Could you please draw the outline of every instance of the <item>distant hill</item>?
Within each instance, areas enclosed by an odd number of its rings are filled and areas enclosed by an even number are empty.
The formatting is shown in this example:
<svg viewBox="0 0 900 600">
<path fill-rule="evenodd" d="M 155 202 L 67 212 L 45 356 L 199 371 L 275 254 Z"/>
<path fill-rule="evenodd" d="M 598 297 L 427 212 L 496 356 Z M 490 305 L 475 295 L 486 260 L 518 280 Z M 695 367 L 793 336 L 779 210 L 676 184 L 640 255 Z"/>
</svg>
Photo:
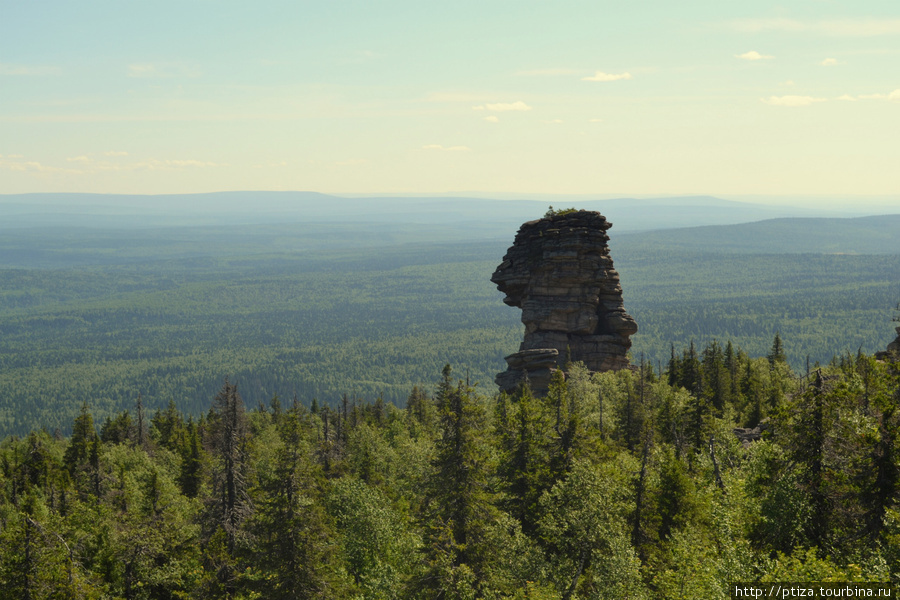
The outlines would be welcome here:
<svg viewBox="0 0 900 600">
<path fill-rule="evenodd" d="M 900 254 L 900 214 L 853 218 L 781 218 L 741 224 L 684 228 L 621 235 L 614 238 L 615 247 L 630 251 L 642 250 L 660 252 L 684 251 L 691 252 L 766 253 L 861 254 Z"/>
<path fill-rule="evenodd" d="M 503 200 L 467 197 L 340 197 L 311 192 L 238 191 L 200 194 L 154 195 L 47 194 L 0 195 L 0 229 L 64 226 L 130 229 L 150 227 L 306 223 L 345 223 L 352 222 L 433 225 L 446 232 L 448 239 L 460 235 L 464 237 L 510 237 L 522 222 L 542 217 L 550 203 L 559 208 L 572 206 L 601 212 L 614 224 L 615 232 L 638 231 L 695 226 L 733 224 L 772 218 L 844 216 L 821 210 L 739 202 L 704 196 L 645 199 L 626 198 L 572 201 L 564 196 L 555 201 L 537 200 Z"/>
</svg>

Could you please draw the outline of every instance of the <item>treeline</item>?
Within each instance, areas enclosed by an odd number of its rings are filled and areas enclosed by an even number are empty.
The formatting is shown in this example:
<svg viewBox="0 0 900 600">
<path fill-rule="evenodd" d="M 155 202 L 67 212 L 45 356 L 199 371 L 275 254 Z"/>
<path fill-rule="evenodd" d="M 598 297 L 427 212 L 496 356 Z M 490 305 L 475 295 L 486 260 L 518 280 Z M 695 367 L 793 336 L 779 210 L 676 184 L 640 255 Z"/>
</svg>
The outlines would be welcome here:
<svg viewBox="0 0 900 600">
<path fill-rule="evenodd" d="M 67 440 L 39 430 L 0 443 L 0 598 L 529 598 L 567 600 L 591 598 L 729 598 L 729 581 L 892 581 L 900 580 L 900 445 L 900 362 L 881 362 L 863 354 L 847 355 L 797 376 L 787 364 L 780 336 L 764 358 L 752 358 L 729 343 L 673 349 L 662 372 L 645 362 L 630 370 L 593 375 L 577 363 L 555 376 L 547 397 L 534 397 L 526 387 L 511 395 L 485 395 L 445 366 L 432 393 L 413 387 L 402 410 L 381 398 L 364 404 L 345 396 L 336 406 L 273 397 L 263 405 L 245 407 L 237 386 L 227 379 L 200 418 L 186 417 L 175 403 L 150 415 L 139 396 L 135 407 L 94 423 L 90 407 L 83 404 Z M 741 441 L 733 429 L 757 426 L 762 439 Z"/>
<path fill-rule="evenodd" d="M 198 417 L 222 383 L 214 373 L 230 372 L 252 405 L 278 394 L 335 402 L 343 392 L 361 398 L 379 396 L 401 406 L 412 386 L 430 381 L 448 359 L 468 366 L 474 379 L 489 384 L 503 365 L 503 356 L 521 340 L 521 325 L 486 278 L 472 281 L 472 268 L 488 273 L 493 261 L 465 262 L 478 247 L 445 257 L 438 246 L 404 261 L 388 252 L 380 271 L 358 266 L 364 257 L 357 252 L 315 260 L 308 257 L 247 257 L 237 263 L 211 261 L 207 266 L 145 265 L 98 272 L 0 271 L 0 401 L 0 435 L 19 434 L 44 426 L 68 434 L 79 405 L 88 401 L 100 419 L 129 407 L 139 391 L 150 408 L 163 408 L 173 399 L 184 412 Z M 32 304 L 21 306 L 26 296 Z"/>
<path fill-rule="evenodd" d="M 400 406 L 413 385 L 427 384 L 448 360 L 489 390 L 496 373 L 505 369 L 503 356 L 515 350 L 522 339 L 521 311 L 504 305 L 490 277 L 509 241 L 420 246 L 399 246 L 296 253 L 253 254 L 242 246 L 230 249 L 243 255 L 159 260 L 162 250 L 139 246 L 128 251 L 131 263 L 60 270 L 0 269 L 0 435 L 23 435 L 41 426 L 68 435 L 79 406 L 87 401 L 99 420 L 131 407 L 139 391 L 148 407 L 163 409 L 173 399 L 184 413 L 198 417 L 221 384 L 218 373 L 230 373 L 251 406 L 274 396 L 313 398 L 333 405 L 343 392 L 360 399 L 380 396 Z M 805 370 L 806 359 L 826 363 L 834 353 L 876 350 L 894 336 L 884 308 L 897 303 L 897 256 L 743 255 L 649 252 L 634 235 L 629 242 L 613 240 L 612 254 L 622 279 L 626 308 L 640 324 L 632 350 L 660 371 L 670 358 L 670 345 L 729 339 L 755 357 L 766 353 L 776 331 L 784 335 L 785 351 L 795 371 Z M 106 252 L 100 240 L 85 239 L 79 249 L 98 258 L 118 256 L 119 245 Z M 68 240 L 54 242 L 61 257 Z M 273 250 L 260 242 L 252 250 Z"/>
</svg>

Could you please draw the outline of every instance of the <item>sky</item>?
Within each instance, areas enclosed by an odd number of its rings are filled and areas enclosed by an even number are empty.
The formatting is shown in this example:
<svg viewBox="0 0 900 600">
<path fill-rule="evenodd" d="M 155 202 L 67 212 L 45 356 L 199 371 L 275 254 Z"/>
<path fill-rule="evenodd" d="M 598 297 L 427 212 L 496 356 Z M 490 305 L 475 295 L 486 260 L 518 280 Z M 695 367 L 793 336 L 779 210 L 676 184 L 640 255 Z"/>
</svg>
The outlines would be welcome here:
<svg viewBox="0 0 900 600">
<path fill-rule="evenodd" d="M 0 192 L 182 193 L 233 190 L 308 190 L 326 193 L 421 193 L 771 196 L 819 199 L 865 196 L 900 207 L 900 4 L 895 0 L 807 0 L 740 2 L 720 0 L 548 1 L 307 0 L 240 2 L 225 0 L 0 0 Z"/>
</svg>

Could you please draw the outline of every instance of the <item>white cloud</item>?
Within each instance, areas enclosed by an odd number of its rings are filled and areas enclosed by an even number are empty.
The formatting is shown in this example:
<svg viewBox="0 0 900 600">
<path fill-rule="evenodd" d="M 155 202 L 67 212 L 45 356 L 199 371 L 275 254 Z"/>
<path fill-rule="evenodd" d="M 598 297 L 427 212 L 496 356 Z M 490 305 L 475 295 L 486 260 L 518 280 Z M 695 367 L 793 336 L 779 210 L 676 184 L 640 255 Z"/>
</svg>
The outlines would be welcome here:
<svg viewBox="0 0 900 600">
<path fill-rule="evenodd" d="M 783 85 L 787 86 L 791 86 L 795 85 L 795 82 L 792 80 L 785 80 L 787 81 L 783 82 Z"/>
<path fill-rule="evenodd" d="M 739 55 L 733 55 L 737 58 L 745 60 L 754 61 L 772 59 L 775 57 L 771 55 L 763 55 L 756 51 L 749 51 Z"/>
<path fill-rule="evenodd" d="M 0 169 L 10 171 L 24 173 L 61 173 L 80 174 L 84 172 L 77 169 L 62 168 L 45 165 L 37 161 L 8 160 L 15 158 L 22 158 L 22 155 L 11 155 L 4 157 L 0 157 Z"/>
<path fill-rule="evenodd" d="M 163 170 L 179 170 L 193 168 L 223 167 L 229 165 L 212 162 L 190 159 L 186 160 L 170 159 L 153 159 L 125 164 L 93 159 L 85 155 L 66 158 L 67 163 L 76 163 L 75 168 L 46 165 L 37 161 L 10 160 L 21 159 L 22 155 L 8 155 L 4 157 L 0 156 L 0 169 L 21 172 L 83 174 L 94 174 L 104 172 L 129 172 L 146 170 L 150 171 Z"/>
<path fill-rule="evenodd" d="M 517 111 L 527 111 L 532 110 L 532 107 L 521 101 L 517 101 L 512 103 L 487 103 L 483 105 L 473 106 L 473 110 L 486 110 L 498 112 Z"/>
<path fill-rule="evenodd" d="M 880 93 L 860 95 L 856 98 L 863 100 L 883 100 L 900 101 L 900 89 L 897 89 L 887 94 L 880 94 Z"/>
<path fill-rule="evenodd" d="M 796 107 L 800 107 L 812 105 L 813 103 L 824 102 L 825 98 L 816 98 L 809 96 L 787 95 L 778 97 L 774 96 L 761 99 L 764 103 L 775 106 Z"/>
<path fill-rule="evenodd" d="M 822 61 L 821 61 L 820 65 L 825 66 L 835 66 L 839 64 L 839 62 L 834 58 L 827 58 Z"/>
<path fill-rule="evenodd" d="M 452 152 L 465 151 L 470 151 L 471 149 L 469 147 L 460 145 L 447 147 L 437 144 L 429 144 L 422 147 L 422 149 L 429 150 L 452 151 Z"/>
<path fill-rule="evenodd" d="M 589 119 L 589 122 L 594 123 L 604 122 L 603 121 L 603 119 L 597 118 L 593 118 Z"/>
<path fill-rule="evenodd" d="M 856 101 L 857 99 L 850 95 L 846 94 L 843 95 L 837 98 L 838 100 L 847 101 Z"/>
<path fill-rule="evenodd" d="M 129 153 L 125 151 L 109 151 L 104 153 L 104 156 L 113 157 L 117 157 L 128 156 Z"/>
<path fill-rule="evenodd" d="M 631 74 L 627 72 L 616 74 L 607 73 L 600 71 L 596 71 L 594 75 L 580 78 L 584 81 L 601 82 L 608 82 L 620 80 L 628 80 L 633 78 Z"/>
<path fill-rule="evenodd" d="M 729 22 L 729 27 L 741 32 L 752 33 L 758 33 L 768 31 L 779 31 L 792 33 L 806 32 L 832 36 L 851 37 L 870 37 L 900 34 L 900 19 L 877 19 L 873 18 L 853 19 L 838 19 L 813 22 L 807 22 L 783 18 L 772 18 L 770 19 L 741 19 Z"/>
<path fill-rule="evenodd" d="M 559 124 L 563 123 L 563 120 L 561 119 L 554 119 L 550 120 L 544 121 L 545 123 L 550 124 Z"/>
<path fill-rule="evenodd" d="M 493 115 L 490 115 L 483 118 L 483 120 L 494 123 L 500 122 L 498 117 Z"/>
</svg>

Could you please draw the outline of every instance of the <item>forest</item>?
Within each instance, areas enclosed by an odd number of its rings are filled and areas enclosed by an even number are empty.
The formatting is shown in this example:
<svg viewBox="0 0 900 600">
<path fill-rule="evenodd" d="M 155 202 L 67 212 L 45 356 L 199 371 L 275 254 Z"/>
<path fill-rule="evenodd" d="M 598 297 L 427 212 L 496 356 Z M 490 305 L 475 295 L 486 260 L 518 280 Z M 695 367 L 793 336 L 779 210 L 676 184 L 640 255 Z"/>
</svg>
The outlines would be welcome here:
<svg viewBox="0 0 900 600">
<path fill-rule="evenodd" d="M 427 386 L 447 362 L 490 394 L 495 374 L 505 369 L 504 356 L 516 351 L 523 336 L 519 310 L 505 306 L 490 277 L 513 238 L 484 238 L 485 231 L 469 224 L 287 224 L 280 225 L 193 227 L 130 230 L 61 228 L 6 229 L 0 242 L 0 437 L 43 428 L 68 436 L 80 406 L 87 401 L 98 420 L 132 407 L 139 393 L 149 410 L 164 409 L 171 400 L 195 419 L 207 410 L 225 375 L 239 385 L 249 406 L 267 403 L 274 394 L 333 405 L 345 394 L 355 401 L 382 399 L 402 407 L 412 386 Z M 758 224 L 611 235 L 611 252 L 623 286 L 625 307 L 640 325 L 632 349 L 633 363 L 643 359 L 660 372 L 669 358 L 670 348 L 728 340 L 752 356 L 764 356 L 776 333 L 781 333 L 790 365 L 798 371 L 842 353 L 883 349 L 892 336 L 890 308 L 900 297 L 899 229 L 883 219 L 783 220 L 769 225 L 776 238 Z"/>
<path fill-rule="evenodd" d="M 673 348 L 662 372 L 642 361 L 632 370 L 592 374 L 576 363 L 557 373 L 546 397 L 534 397 L 526 385 L 512 394 L 486 394 L 448 364 L 436 374 L 433 386 L 411 388 L 403 409 L 379 398 L 363 403 L 344 396 L 336 406 L 273 395 L 265 405 L 245 406 L 239 386 L 226 378 L 201 417 L 186 416 L 177 403 L 149 412 L 138 395 L 132 407 L 96 422 L 87 403 L 80 407 L 67 439 L 40 429 L 0 442 L 0 598 L 242 598 L 469 598 L 473 599 L 730 598 L 734 582 L 880 582 L 893 587 L 900 578 L 900 439 L 900 362 L 850 352 L 808 372 L 796 373 L 786 361 L 784 341 L 776 334 L 765 357 L 752 358 L 729 342 Z M 756 435 L 739 439 L 735 427 L 756 427 Z"/>
<path fill-rule="evenodd" d="M 557 373 L 546 397 L 535 397 L 527 387 L 499 395 L 491 379 L 522 338 L 518 311 L 503 305 L 489 278 L 509 243 L 459 226 L 262 225 L 125 230 L 23 229 L 6 231 L 0 246 L 0 598 L 132 599 L 221 598 L 476 599 L 727 598 L 737 582 L 880 582 L 893 587 L 900 578 L 900 362 L 872 357 L 893 338 L 890 307 L 897 305 L 897 236 L 879 220 L 841 228 L 830 222 L 817 225 L 863 253 L 837 253 L 825 236 L 785 234 L 787 222 L 774 227 L 786 241 L 766 237 L 759 227 L 631 233 L 610 241 L 627 309 L 639 323 L 630 370 L 593 374 L 576 361 Z"/>
</svg>

